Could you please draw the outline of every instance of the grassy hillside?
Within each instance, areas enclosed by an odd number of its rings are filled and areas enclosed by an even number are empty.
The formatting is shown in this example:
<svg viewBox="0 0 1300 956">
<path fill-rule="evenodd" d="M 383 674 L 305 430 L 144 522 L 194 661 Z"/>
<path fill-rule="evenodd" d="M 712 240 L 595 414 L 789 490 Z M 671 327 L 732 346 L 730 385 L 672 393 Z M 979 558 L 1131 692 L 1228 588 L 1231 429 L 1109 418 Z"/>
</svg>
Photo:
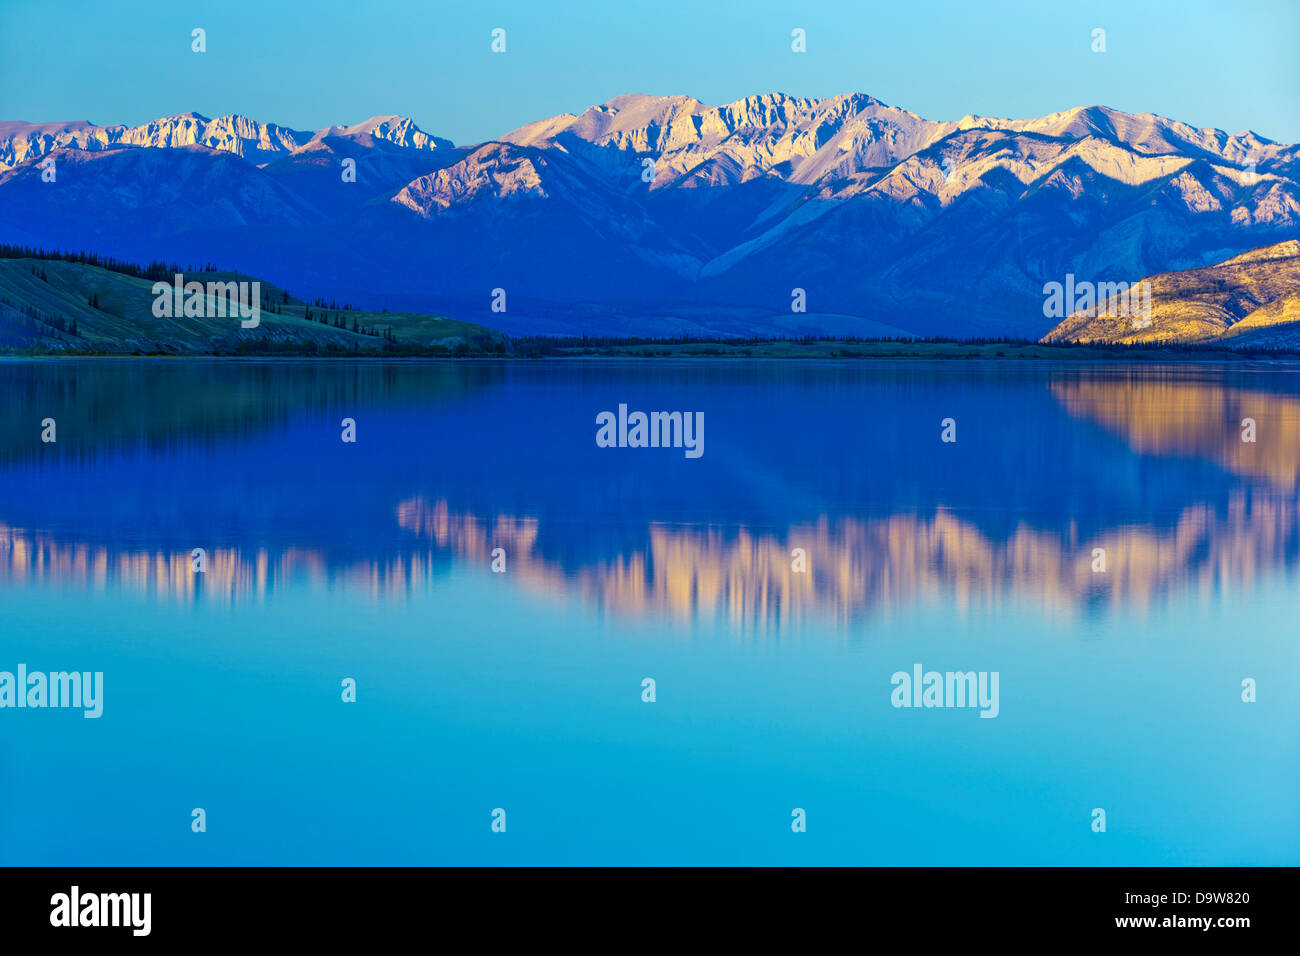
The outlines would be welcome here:
<svg viewBox="0 0 1300 956">
<path fill-rule="evenodd" d="M 262 280 L 260 326 L 243 330 L 238 316 L 215 316 L 215 310 L 205 310 L 210 317 L 155 317 L 153 280 L 81 262 L 49 258 L 0 259 L 0 350 L 141 354 L 385 353 L 488 354 L 504 349 L 505 336 L 484 327 L 434 315 L 369 311 L 303 302 L 276 286 Z M 255 282 L 256 277 L 221 271 L 186 271 L 184 279 L 204 282 Z"/>
<path fill-rule="evenodd" d="M 1097 309 L 1070 315 L 1043 338 L 1044 343 L 1078 342 L 1133 345 L 1163 343 L 1210 344 L 1234 348 L 1300 348 L 1300 241 L 1292 240 L 1246 253 L 1213 266 L 1156 275 L 1144 280 L 1151 283 L 1150 324 L 1138 329 L 1132 316 L 1121 314 L 1118 301 L 1099 303 Z"/>
</svg>

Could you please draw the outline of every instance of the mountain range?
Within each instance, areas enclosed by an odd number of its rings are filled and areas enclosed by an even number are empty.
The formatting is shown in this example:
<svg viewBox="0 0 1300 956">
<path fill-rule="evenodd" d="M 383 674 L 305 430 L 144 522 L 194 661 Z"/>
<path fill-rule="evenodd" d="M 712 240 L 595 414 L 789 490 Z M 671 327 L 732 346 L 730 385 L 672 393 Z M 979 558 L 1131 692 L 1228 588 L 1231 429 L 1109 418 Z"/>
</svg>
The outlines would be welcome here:
<svg viewBox="0 0 1300 956">
<path fill-rule="evenodd" d="M 686 96 L 625 95 L 582 112 L 541 119 L 485 143 L 459 147 L 396 115 L 308 132 L 232 116 L 209 119 L 192 112 L 133 127 L 67 123 L 0 122 L 0 242 L 95 252 L 124 259 L 208 262 L 374 309 L 434 312 L 512 333 L 1043 336 L 1061 321 L 1044 315 L 1044 285 L 1071 276 L 1096 283 L 1210 266 L 1300 235 L 1300 147 L 1092 105 L 1025 121 L 972 116 L 938 123 L 858 93 L 814 100 L 771 93 L 713 107 Z"/>
</svg>

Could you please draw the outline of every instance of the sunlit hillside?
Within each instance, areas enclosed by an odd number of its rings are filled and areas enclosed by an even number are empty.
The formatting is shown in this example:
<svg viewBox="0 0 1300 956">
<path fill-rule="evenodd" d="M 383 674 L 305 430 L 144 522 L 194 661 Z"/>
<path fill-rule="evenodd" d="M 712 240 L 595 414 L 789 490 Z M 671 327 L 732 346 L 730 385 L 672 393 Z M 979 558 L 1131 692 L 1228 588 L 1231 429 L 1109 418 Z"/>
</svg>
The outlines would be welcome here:
<svg viewBox="0 0 1300 956">
<path fill-rule="evenodd" d="M 1140 312 L 1134 304 L 1139 297 L 1131 294 L 1127 302 L 1112 294 L 1092 307 L 1076 311 L 1044 336 L 1043 343 L 1076 342 L 1122 344 L 1147 344 L 1161 342 L 1220 344 L 1236 348 L 1256 347 L 1279 348 L 1300 346 L 1300 241 L 1291 240 L 1241 254 L 1214 266 L 1154 275 L 1142 281 L 1150 283 L 1149 313 Z"/>
</svg>

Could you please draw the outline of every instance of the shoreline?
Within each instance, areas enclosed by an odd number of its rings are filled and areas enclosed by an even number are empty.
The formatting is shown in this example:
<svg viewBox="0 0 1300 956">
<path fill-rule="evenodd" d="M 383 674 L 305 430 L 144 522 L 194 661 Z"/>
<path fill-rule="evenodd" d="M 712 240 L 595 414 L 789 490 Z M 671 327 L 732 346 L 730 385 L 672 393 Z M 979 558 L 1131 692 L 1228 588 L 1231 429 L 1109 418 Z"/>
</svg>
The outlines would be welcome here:
<svg viewBox="0 0 1300 956">
<path fill-rule="evenodd" d="M 1073 362 L 1088 364 L 1242 364 L 1256 362 L 1300 362 L 1300 350 L 1236 350 L 1222 348 L 1012 344 L 912 343 L 896 342 L 846 343 L 827 341 L 808 344 L 775 340 L 769 343 L 675 343 L 582 347 L 559 347 L 545 351 L 493 352 L 467 351 L 343 351 L 317 352 L 309 350 L 230 352 L 94 352 L 88 351 L 0 352 L 0 361 L 69 360 L 187 360 L 234 361 L 297 360 L 324 361 L 382 361 L 533 362 L 551 360 L 629 360 L 655 362 L 678 360 L 834 362 L 908 361 Z"/>
</svg>

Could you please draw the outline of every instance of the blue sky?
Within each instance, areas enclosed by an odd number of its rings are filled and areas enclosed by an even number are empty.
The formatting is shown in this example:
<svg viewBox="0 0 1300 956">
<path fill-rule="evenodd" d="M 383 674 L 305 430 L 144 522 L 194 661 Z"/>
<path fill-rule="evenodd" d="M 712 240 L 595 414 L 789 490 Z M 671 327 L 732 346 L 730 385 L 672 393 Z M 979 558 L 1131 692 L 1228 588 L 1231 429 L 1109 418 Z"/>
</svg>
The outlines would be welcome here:
<svg viewBox="0 0 1300 956">
<path fill-rule="evenodd" d="M 986 2 L 821 2 L 657 0 L 652 5 L 601 0 L 453 3 L 437 0 L 229 0 L 222 2 L 0 0 L 0 119 L 139 122 L 192 109 L 211 116 L 235 112 L 297 128 L 353 123 L 375 114 L 407 114 L 426 130 L 461 143 L 481 141 L 541 117 L 580 110 L 622 93 L 689 94 L 713 104 L 771 90 L 815 97 L 859 90 L 932 119 L 955 119 L 969 113 L 1022 118 L 1097 103 L 1135 112 L 1148 111 L 1233 132 L 1248 128 L 1274 140 L 1300 143 L 1300 59 L 1289 48 L 1300 34 L 1300 4 L 1295 0 L 1048 2 L 993 0 Z M 201 56 L 190 51 L 190 29 L 205 28 L 209 50 Z M 491 53 L 491 30 L 506 28 L 507 53 Z M 791 29 L 806 30 L 807 53 L 791 53 Z M 1092 30 L 1106 29 L 1106 53 L 1092 53 Z"/>
</svg>

